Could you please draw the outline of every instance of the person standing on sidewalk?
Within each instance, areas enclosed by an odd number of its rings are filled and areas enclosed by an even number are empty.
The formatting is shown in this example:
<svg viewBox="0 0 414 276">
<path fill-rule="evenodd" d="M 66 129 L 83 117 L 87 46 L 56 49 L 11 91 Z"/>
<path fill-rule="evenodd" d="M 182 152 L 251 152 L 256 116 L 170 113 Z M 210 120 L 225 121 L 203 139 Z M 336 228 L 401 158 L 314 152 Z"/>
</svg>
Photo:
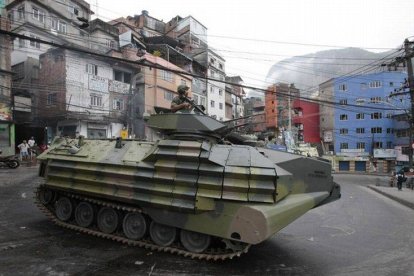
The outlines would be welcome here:
<svg viewBox="0 0 414 276">
<path fill-rule="evenodd" d="M 397 187 L 399 191 L 402 190 L 402 183 L 406 181 L 407 179 L 404 174 L 404 172 L 405 171 L 401 170 L 396 174 L 397 183 Z"/>
</svg>

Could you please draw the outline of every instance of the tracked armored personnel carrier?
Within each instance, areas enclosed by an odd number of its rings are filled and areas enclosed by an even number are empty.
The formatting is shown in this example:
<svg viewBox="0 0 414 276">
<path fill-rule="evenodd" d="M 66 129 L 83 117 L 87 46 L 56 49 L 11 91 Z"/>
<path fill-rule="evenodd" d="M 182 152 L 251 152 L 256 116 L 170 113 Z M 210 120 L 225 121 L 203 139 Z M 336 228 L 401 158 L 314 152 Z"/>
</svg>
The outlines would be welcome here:
<svg viewBox="0 0 414 276">
<path fill-rule="evenodd" d="M 36 189 L 37 204 L 54 222 L 62 226 L 89 234 L 151 249 L 179 254 L 193 258 L 219 260 L 240 256 L 252 245 L 261 243 L 311 209 L 340 198 L 340 187 L 332 180 L 330 163 L 297 155 L 244 145 L 230 144 L 223 139 L 227 132 L 227 126 L 203 114 L 176 113 L 152 115 L 147 124 L 165 137 L 157 142 L 113 139 L 99 140 L 56 138 L 48 150 L 37 158 L 42 160 L 39 173 L 46 181 Z"/>
</svg>

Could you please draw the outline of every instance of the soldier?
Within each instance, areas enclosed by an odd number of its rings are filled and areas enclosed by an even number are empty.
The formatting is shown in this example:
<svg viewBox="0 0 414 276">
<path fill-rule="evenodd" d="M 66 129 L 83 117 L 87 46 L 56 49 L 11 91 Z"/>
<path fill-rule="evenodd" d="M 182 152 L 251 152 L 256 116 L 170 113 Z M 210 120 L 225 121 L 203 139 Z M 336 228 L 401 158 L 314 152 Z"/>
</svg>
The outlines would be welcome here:
<svg viewBox="0 0 414 276">
<path fill-rule="evenodd" d="M 174 112 L 184 109 L 189 109 L 192 107 L 190 103 L 186 101 L 188 94 L 189 87 L 185 85 L 182 84 L 177 87 L 178 96 L 174 97 L 171 103 L 171 111 Z"/>
</svg>

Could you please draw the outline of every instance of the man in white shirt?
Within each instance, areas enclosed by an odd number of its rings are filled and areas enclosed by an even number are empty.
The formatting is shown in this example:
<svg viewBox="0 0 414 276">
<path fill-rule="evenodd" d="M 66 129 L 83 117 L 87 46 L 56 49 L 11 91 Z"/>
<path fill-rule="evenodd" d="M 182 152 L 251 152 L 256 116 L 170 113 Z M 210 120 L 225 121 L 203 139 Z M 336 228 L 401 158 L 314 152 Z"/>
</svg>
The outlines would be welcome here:
<svg viewBox="0 0 414 276">
<path fill-rule="evenodd" d="M 32 147 L 36 144 L 33 136 L 27 141 L 29 142 L 27 142 L 30 147 Z"/>
<path fill-rule="evenodd" d="M 26 139 L 25 141 L 24 139 L 22 143 L 18 145 L 18 147 L 20 151 L 20 156 L 21 160 L 27 160 L 28 156 L 29 145 L 26 141 Z"/>
</svg>

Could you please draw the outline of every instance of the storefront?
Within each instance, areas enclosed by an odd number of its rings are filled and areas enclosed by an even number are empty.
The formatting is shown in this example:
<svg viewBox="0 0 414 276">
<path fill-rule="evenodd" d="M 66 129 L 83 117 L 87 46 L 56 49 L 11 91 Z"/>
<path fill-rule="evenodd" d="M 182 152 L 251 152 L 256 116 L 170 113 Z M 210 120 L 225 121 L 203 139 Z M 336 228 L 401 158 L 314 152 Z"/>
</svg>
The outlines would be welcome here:
<svg viewBox="0 0 414 276">
<path fill-rule="evenodd" d="M 14 155 L 15 153 L 15 126 L 12 122 L 8 121 L 0 121 L 0 147 L 3 156 Z"/>
</svg>

